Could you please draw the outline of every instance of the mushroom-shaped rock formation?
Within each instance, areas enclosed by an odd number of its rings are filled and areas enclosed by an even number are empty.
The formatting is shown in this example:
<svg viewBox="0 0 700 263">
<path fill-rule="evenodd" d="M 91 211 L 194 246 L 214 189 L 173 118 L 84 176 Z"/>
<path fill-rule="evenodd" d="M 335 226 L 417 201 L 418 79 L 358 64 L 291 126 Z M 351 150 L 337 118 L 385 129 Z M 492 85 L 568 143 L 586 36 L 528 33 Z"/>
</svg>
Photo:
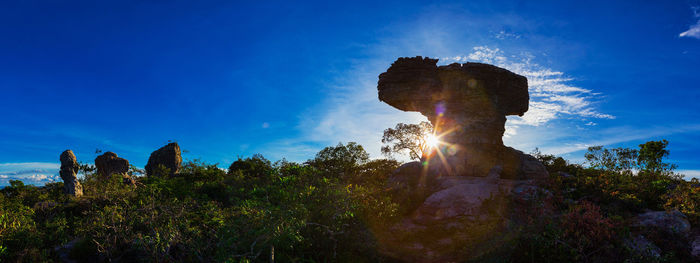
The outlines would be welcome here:
<svg viewBox="0 0 700 263">
<path fill-rule="evenodd" d="M 508 200 L 519 199 L 527 200 L 537 194 L 545 194 L 534 182 L 549 175 L 544 166 L 533 157 L 503 145 L 502 138 L 507 115 L 523 115 L 528 109 L 529 96 L 527 78 L 495 66 L 478 63 L 454 64 L 437 67 L 437 59 L 415 57 L 411 58 L 400 58 L 384 73 L 379 76 L 378 89 L 379 99 L 403 111 L 416 111 L 426 116 L 434 126 L 442 145 L 423 156 L 421 162 L 411 162 L 403 165 L 393 173 L 388 182 L 393 200 L 399 203 L 404 213 L 400 220 L 390 225 L 373 227 L 382 252 L 392 257 L 409 262 L 456 262 L 474 258 L 484 253 L 484 248 L 478 244 L 504 244 L 504 233 L 517 230 L 509 228 L 514 205 Z"/>
<path fill-rule="evenodd" d="M 436 129 L 436 134 L 440 136 L 440 140 L 451 145 L 440 150 L 450 167 L 443 167 L 445 172 L 459 175 L 486 176 L 495 166 L 500 165 L 502 178 L 517 178 L 521 179 L 539 177 L 547 174 L 542 165 L 532 165 L 533 158 L 503 145 L 502 137 L 505 132 L 506 115 L 523 115 L 528 109 L 529 100 L 527 79 L 510 71 L 491 65 L 479 63 L 452 64 L 445 66 L 437 66 L 437 59 L 415 57 L 413 58 L 400 58 L 392 64 L 390 68 L 379 76 L 378 89 L 379 99 L 396 108 L 405 111 L 416 111 L 426 116 Z"/>
<path fill-rule="evenodd" d="M 109 177 L 114 174 L 118 174 L 122 175 L 124 184 L 134 184 L 135 182 L 128 174 L 129 168 L 130 166 L 128 160 L 118 157 L 116 153 L 111 152 L 107 152 L 95 158 L 95 165 L 97 169 L 97 173 L 101 178 L 105 179 Z"/>
<path fill-rule="evenodd" d="M 64 183 L 64 193 L 73 196 L 78 197 L 83 195 L 83 190 L 81 185 L 77 179 L 77 175 L 79 166 L 77 162 L 77 159 L 74 154 L 71 150 L 65 150 L 60 156 L 60 160 L 61 164 L 59 173 Z"/>
<path fill-rule="evenodd" d="M 146 172 L 149 176 L 155 174 L 159 166 L 161 166 L 169 170 L 170 176 L 172 176 L 178 173 L 181 167 L 182 160 L 180 147 L 177 143 L 173 142 L 168 144 L 153 152 L 150 156 L 146 166 L 145 167 Z"/>
</svg>

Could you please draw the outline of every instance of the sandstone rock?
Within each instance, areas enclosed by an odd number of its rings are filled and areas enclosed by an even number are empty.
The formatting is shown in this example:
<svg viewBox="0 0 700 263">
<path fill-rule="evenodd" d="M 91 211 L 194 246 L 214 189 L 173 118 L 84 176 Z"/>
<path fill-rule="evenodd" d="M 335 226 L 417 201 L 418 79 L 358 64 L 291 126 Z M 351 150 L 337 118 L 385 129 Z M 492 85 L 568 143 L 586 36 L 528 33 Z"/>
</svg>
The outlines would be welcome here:
<svg viewBox="0 0 700 263">
<path fill-rule="evenodd" d="M 401 110 L 420 112 L 430 120 L 441 140 L 450 146 L 435 149 L 421 158 L 421 162 L 413 162 L 405 164 L 395 171 L 387 182 L 393 200 L 399 202 L 403 215 L 399 222 L 385 227 L 377 227 L 375 233 L 382 252 L 397 259 L 409 262 L 453 262 L 476 258 L 484 251 L 483 246 L 499 240 L 505 236 L 511 216 L 517 208 L 513 206 L 514 200 L 527 201 L 548 194 L 538 187 L 535 182 L 548 176 L 547 170 L 536 158 L 509 147 L 504 146 L 502 140 L 506 115 L 522 115 L 527 111 L 529 99 L 527 79 L 509 71 L 490 65 L 477 63 L 455 64 L 437 67 L 437 59 L 417 57 L 413 58 L 400 58 L 384 73 L 380 74 L 378 85 L 379 99 Z"/>
<path fill-rule="evenodd" d="M 95 165 L 97 169 L 97 173 L 100 177 L 104 179 L 108 178 L 114 174 L 118 174 L 122 176 L 124 184 L 129 184 L 134 185 L 135 181 L 128 174 L 129 168 L 130 166 L 128 160 L 118 157 L 116 153 L 111 152 L 107 152 L 95 158 Z"/>
<path fill-rule="evenodd" d="M 533 157 L 503 145 L 502 138 L 507 115 L 523 115 L 528 109 L 529 100 L 527 78 L 492 65 L 477 63 L 453 64 L 437 67 L 437 59 L 415 57 L 413 58 L 400 58 L 384 73 L 379 76 L 378 87 L 379 99 L 403 111 L 416 111 L 426 116 L 434 126 L 442 141 L 449 143 L 451 147 L 437 148 L 452 167 L 446 167 L 447 172 L 458 175 L 485 176 L 495 165 L 500 165 L 503 170 L 501 174 L 504 178 L 517 179 L 543 178 L 547 176 L 546 169 Z M 443 162 L 433 157 L 435 162 Z"/>
<path fill-rule="evenodd" d="M 78 197 L 83 195 L 83 190 L 81 185 L 77 179 L 77 175 L 79 166 L 77 162 L 77 159 L 74 154 L 71 150 L 65 150 L 60 156 L 60 160 L 61 164 L 59 173 L 64 183 L 64 193 L 70 195 Z"/>
<path fill-rule="evenodd" d="M 182 161 L 180 148 L 177 143 L 170 143 L 153 152 L 150 156 L 147 164 L 145 168 L 147 175 L 153 175 L 159 166 L 163 165 L 162 166 L 170 171 L 170 176 L 177 174 L 180 170 Z"/>
<path fill-rule="evenodd" d="M 677 210 L 671 211 L 653 211 L 647 212 L 637 215 L 635 225 L 641 227 L 650 227 L 660 229 L 666 231 L 670 233 L 682 234 L 682 235 L 686 234 L 691 230 L 691 226 L 687 218 L 684 214 Z"/>
</svg>

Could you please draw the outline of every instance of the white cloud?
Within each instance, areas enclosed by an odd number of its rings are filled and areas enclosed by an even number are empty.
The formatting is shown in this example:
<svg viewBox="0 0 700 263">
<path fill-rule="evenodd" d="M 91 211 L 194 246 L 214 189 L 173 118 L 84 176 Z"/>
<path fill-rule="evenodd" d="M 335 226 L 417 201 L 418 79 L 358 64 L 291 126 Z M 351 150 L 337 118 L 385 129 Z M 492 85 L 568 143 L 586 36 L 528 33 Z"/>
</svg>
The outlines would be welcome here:
<svg viewBox="0 0 700 263">
<path fill-rule="evenodd" d="M 496 38 L 501 40 L 510 39 L 520 39 L 521 37 L 521 35 L 511 32 L 504 30 L 500 30 L 495 36 Z"/>
<path fill-rule="evenodd" d="M 700 179 L 700 170 L 677 170 L 676 173 L 685 175 L 685 177 L 684 179 L 688 180 L 692 178 L 696 178 Z"/>
<path fill-rule="evenodd" d="M 493 31 L 488 32 L 486 25 L 493 25 L 493 17 L 481 17 L 478 13 L 465 20 L 465 12 L 447 12 L 437 9 L 425 13 L 408 23 L 392 25 L 383 30 L 384 37 L 366 45 L 361 57 L 348 59 L 348 70 L 338 73 L 336 79 L 329 80 L 323 89 L 329 92 L 326 99 L 300 115 L 297 130 L 300 134 L 293 138 L 272 142 L 261 147 L 260 152 L 273 153 L 288 149 L 298 149 L 308 151 L 343 142 L 354 141 L 363 145 L 373 158 L 381 157 L 381 139 L 383 130 L 399 123 L 417 123 L 427 119 L 417 112 L 403 112 L 377 100 L 377 77 L 389 67 L 397 57 L 424 56 L 440 59 L 440 64 L 475 62 L 483 62 L 500 66 L 527 77 L 530 83 L 531 104 L 528 112 L 522 117 L 509 116 L 505 135 L 509 145 L 529 147 L 533 145 L 540 146 L 537 136 L 550 132 L 557 132 L 547 138 L 560 138 L 559 134 L 568 132 L 547 127 L 553 120 L 564 119 L 582 122 L 581 126 L 592 118 L 613 118 L 613 116 L 598 112 L 594 106 L 600 95 L 590 89 L 573 85 L 574 78 L 559 70 L 535 64 L 536 56 L 519 50 L 512 54 L 495 47 L 490 47 L 484 44 L 493 45 L 493 37 L 485 38 L 479 36 L 486 35 L 493 36 Z M 528 22 L 514 16 L 504 15 L 498 19 L 506 26 L 520 27 Z M 515 47 L 506 43 L 502 43 L 510 50 Z M 302 162 L 303 158 L 291 158 Z M 531 130 L 538 127 L 537 133 Z"/>
<path fill-rule="evenodd" d="M 610 119 L 616 118 L 611 115 L 597 112 L 592 106 L 597 94 L 593 94 L 591 90 L 570 85 L 570 81 L 575 80 L 571 77 L 566 77 L 564 73 L 533 63 L 534 56 L 530 54 L 522 54 L 518 56 L 506 56 L 502 50 L 485 46 L 478 46 L 473 48 L 472 52 L 465 56 L 456 56 L 446 57 L 444 63 L 457 62 L 463 63 L 468 60 L 492 64 L 505 68 L 528 78 L 530 97 L 530 109 L 521 117 L 515 117 L 509 118 L 509 131 L 511 135 L 519 125 L 540 126 L 550 121 L 564 116 L 568 117 Z"/>
<path fill-rule="evenodd" d="M 679 34 L 679 37 L 691 37 L 695 38 L 700 39 L 700 19 L 696 22 L 696 24 L 690 26 L 688 30 L 683 32 Z M 696 6 L 690 8 L 692 9 L 695 18 L 700 18 L 700 11 L 700 7 Z"/>
<path fill-rule="evenodd" d="M 304 138 L 298 142 L 308 141 L 331 145 L 341 142 L 356 141 L 365 147 L 372 157 L 381 157 L 380 151 L 382 131 L 400 122 L 416 123 L 427 119 L 417 112 L 403 112 L 377 100 L 376 77 L 387 68 L 395 58 L 387 56 L 365 61 L 346 73 L 344 78 L 338 80 L 336 86 L 331 87 L 332 92 L 321 115 L 304 114 L 299 128 L 307 131 Z M 529 54 L 522 54 L 518 56 L 509 56 L 499 49 L 482 46 L 477 46 L 469 53 L 464 55 L 432 56 L 442 58 L 439 63 L 446 64 L 457 62 L 462 63 L 469 61 L 489 63 L 506 68 L 529 78 L 531 99 L 529 110 L 523 117 L 511 116 L 506 126 L 505 138 L 513 138 L 519 136 L 518 129 L 522 126 L 539 126 L 563 117 L 584 119 L 593 118 L 614 118 L 614 116 L 597 112 L 593 107 L 594 102 L 598 95 L 587 89 L 568 84 L 573 78 L 567 76 L 562 72 L 541 66 L 531 62 L 535 57 Z M 279 145 L 282 148 L 291 147 Z"/>
<path fill-rule="evenodd" d="M 690 26 L 690 28 L 686 31 L 683 32 L 679 34 L 679 37 L 691 37 L 700 39 L 700 20 L 695 24 Z"/>
<path fill-rule="evenodd" d="M 0 163 L 0 186 L 8 185 L 10 180 L 20 180 L 27 184 L 40 185 L 50 182 L 60 180 L 60 178 L 57 174 L 60 167 L 60 163 L 34 162 L 19 162 L 17 163 Z"/>
</svg>

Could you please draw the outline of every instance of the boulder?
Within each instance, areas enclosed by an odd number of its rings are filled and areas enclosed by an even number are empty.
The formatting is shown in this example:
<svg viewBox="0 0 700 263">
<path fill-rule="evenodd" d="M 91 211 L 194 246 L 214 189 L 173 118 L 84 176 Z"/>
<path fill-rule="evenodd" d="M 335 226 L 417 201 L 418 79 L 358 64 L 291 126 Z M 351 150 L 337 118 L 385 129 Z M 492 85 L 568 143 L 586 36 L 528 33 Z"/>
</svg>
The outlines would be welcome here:
<svg viewBox="0 0 700 263">
<path fill-rule="evenodd" d="M 692 256 L 696 258 L 698 260 L 700 260 L 700 235 L 698 235 L 691 239 L 690 247 Z"/>
<path fill-rule="evenodd" d="M 114 174 L 120 174 L 123 178 L 123 183 L 131 185 L 135 185 L 135 182 L 128 173 L 130 166 L 128 160 L 118 157 L 116 153 L 111 152 L 107 152 L 95 158 L 95 165 L 97 169 L 97 173 L 102 179 L 106 179 L 110 177 Z"/>
<path fill-rule="evenodd" d="M 689 233 L 691 226 L 685 215 L 676 209 L 671 211 L 651 211 L 640 214 L 636 216 L 634 225 L 638 227 L 653 228 L 659 229 L 671 233 L 685 235 Z"/>
<path fill-rule="evenodd" d="M 78 197 L 83 195 L 83 190 L 81 185 L 77 179 L 77 175 L 79 166 L 76 158 L 74 154 L 71 150 L 65 150 L 60 156 L 60 160 L 61 164 L 59 173 L 64 183 L 64 193 L 73 196 Z"/>
<path fill-rule="evenodd" d="M 145 167 L 146 173 L 149 175 L 154 175 L 157 170 L 161 166 L 169 170 L 169 175 L 172 176 L 180 172 L 181 164 L 182 162 L 180 146 L 176 143 L 170 143 L 153 152 L 150 156 L 146 166 Z"/>
</svg>

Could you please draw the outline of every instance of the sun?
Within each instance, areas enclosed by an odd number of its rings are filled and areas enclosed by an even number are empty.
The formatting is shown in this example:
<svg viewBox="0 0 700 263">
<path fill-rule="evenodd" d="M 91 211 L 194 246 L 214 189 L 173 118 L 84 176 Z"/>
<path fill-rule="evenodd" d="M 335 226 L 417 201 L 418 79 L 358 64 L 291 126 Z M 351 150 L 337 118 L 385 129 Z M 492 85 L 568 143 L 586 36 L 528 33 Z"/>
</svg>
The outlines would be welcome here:
<svg viewBox="0 0 700 263">
<path fill-rule="evenodd" d="M 435 148 L 438 146 L 439 142 L 438 138 L 433 134 L 428 134 L 424 136 L 424 139 L 427 147 L 428 146 L 430 148 Z"/>
</svg>

